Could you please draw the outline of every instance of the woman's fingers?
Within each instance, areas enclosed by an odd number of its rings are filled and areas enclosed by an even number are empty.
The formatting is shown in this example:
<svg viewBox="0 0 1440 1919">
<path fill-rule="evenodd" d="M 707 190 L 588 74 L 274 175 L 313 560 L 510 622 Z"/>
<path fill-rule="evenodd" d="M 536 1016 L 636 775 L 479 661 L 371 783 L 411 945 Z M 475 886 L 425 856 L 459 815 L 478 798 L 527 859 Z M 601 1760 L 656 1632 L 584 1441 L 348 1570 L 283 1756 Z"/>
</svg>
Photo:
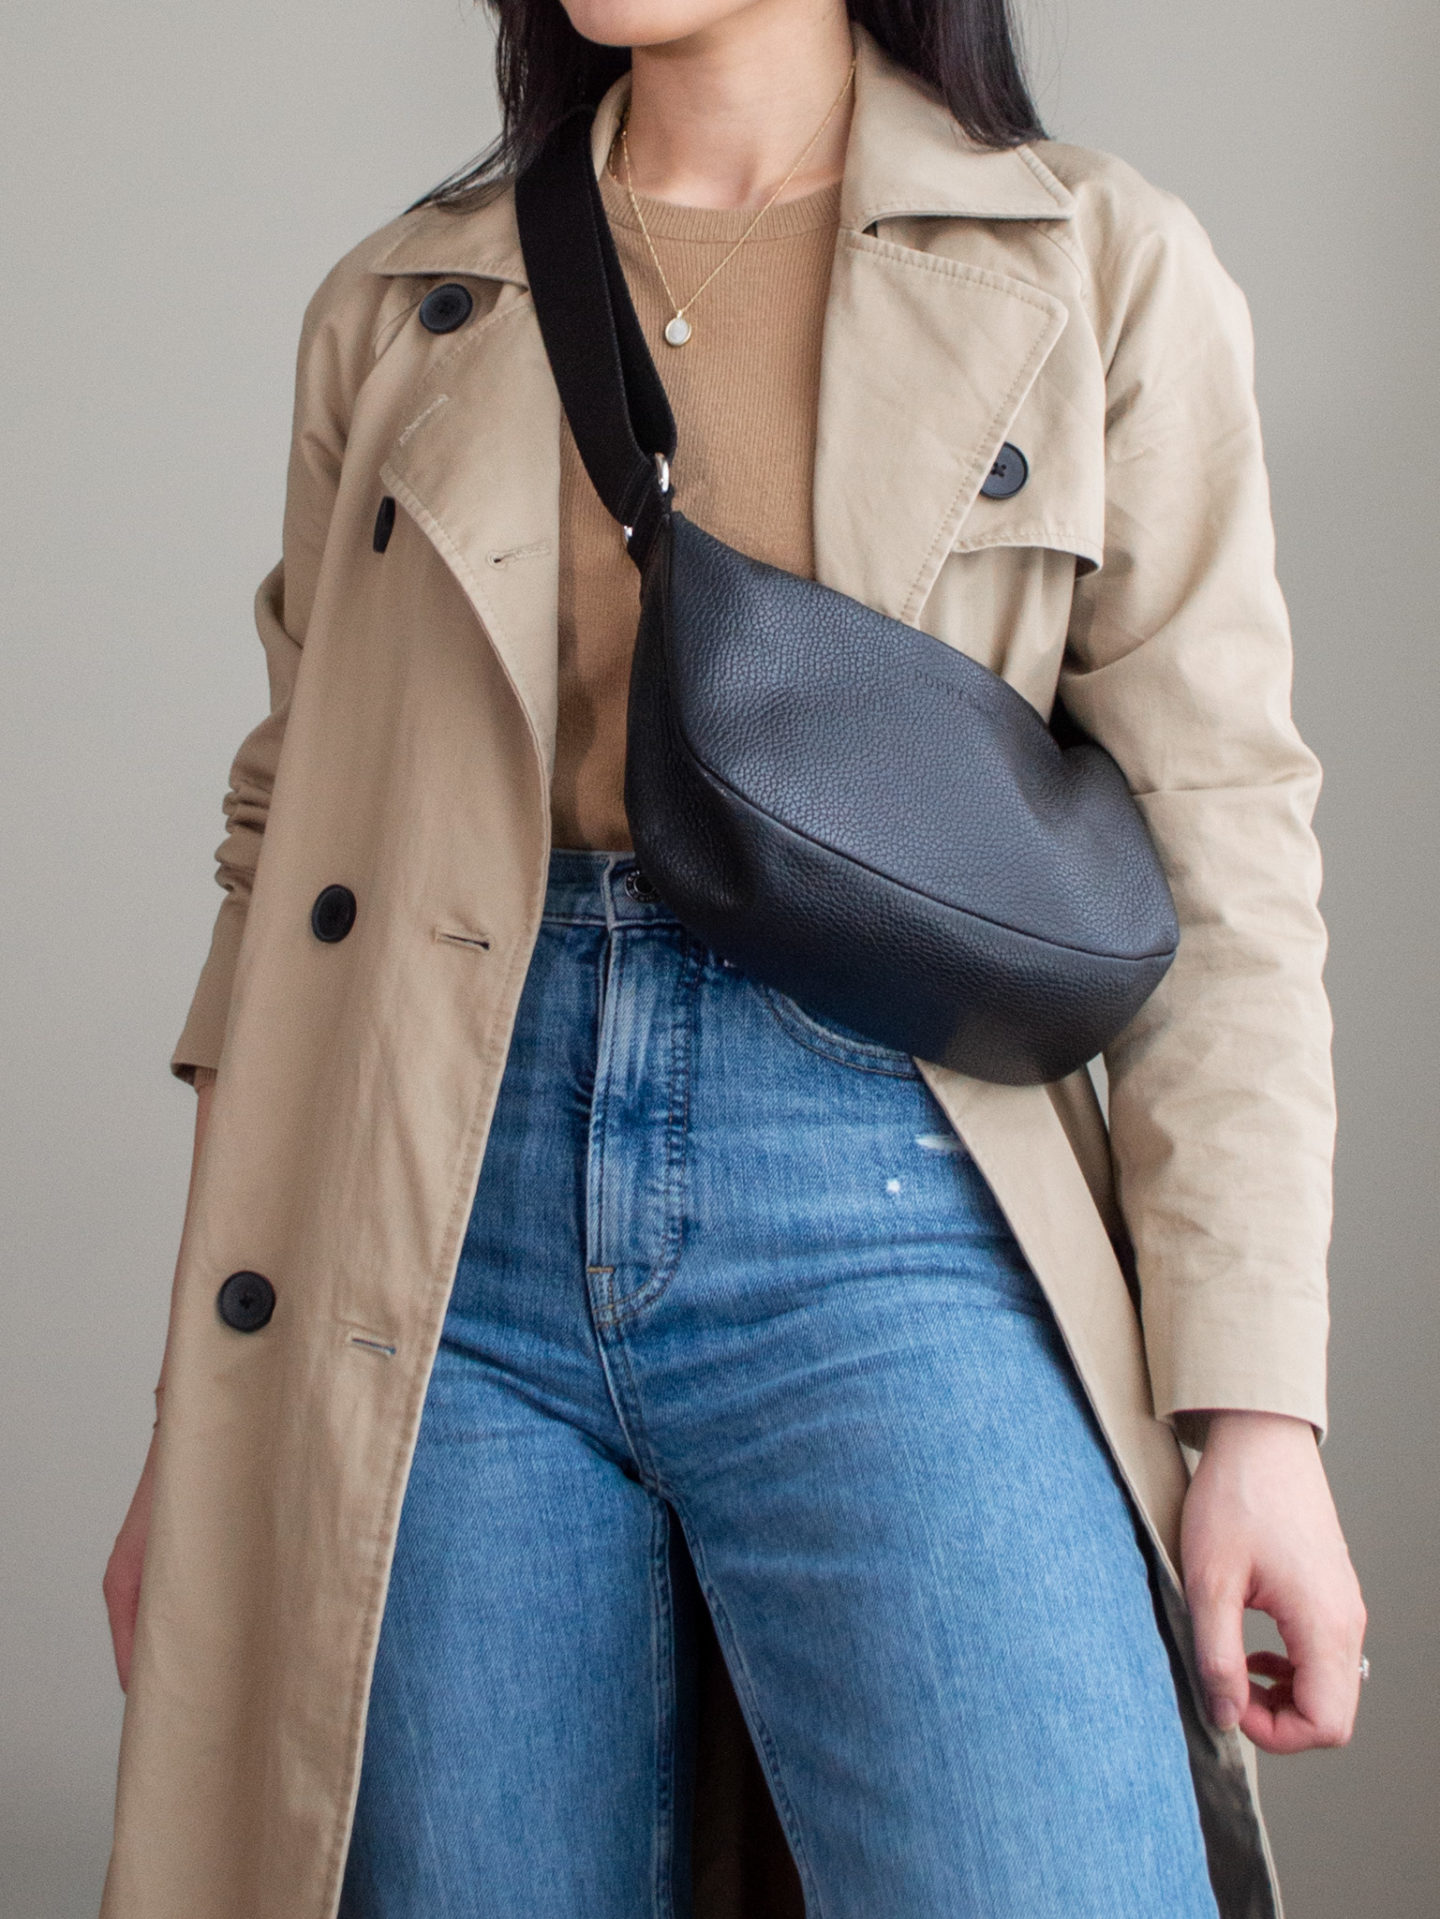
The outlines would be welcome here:
<svg viewBox="0 0 1440 1919">
<path fill-rule="evenodd" d="M 1245 1584 L 1234 1576 L 1239 1569 L 1214 1567 L 1197 1574 L 1188 1584 L 1197 1662 L 1211 1721 L 1223 1731 L 1238 1726 L 1251 1702 L 1251 1683 L 1243 1640 Z"/>
<path fill-rule="evenodd" d="M 1337 1684 L 1320 1689 L 1312 1688 L 1312 1698 L 1303 1705 L 1297 1697 L 1300 1668 L 1295 1679 L 1279 1678 L 1269 1685 L 1253 1685 L 1251 1702 L 1239 1725 L 1247 1737 L 1268 1754 L 1280 1755 L 1346 1744 L 1353 1729 L 1358 1686 Z"/>
<path fill-rule="evenodd" d="M 1278 1754 L 1345 1745 L 1353 1733 L 1360 1688 L 1360 1660 L 1365 1624 L 1363 1602 L 1322 1482 L 1323 1506 L 1316 1491 L 1314 1512 L 1299 1540 L 1262 1536 L 1256 1544 L 1252 1604 L 1273 1617 L 1285 1646 L 1285 1656 L 1261 1655 L 1252 1669 L 1262 1682 L 1240 1725 L 1262 1750 Z"/>
<path fill-rule="evenodd" d="M 1359 1636 L 1345 1619 L 1338 1619 L 1285 1632 L 1287 1644 L 1295 1646 L 1295 1659 L 1268 1652 L 1251 1656 L 1250 1669 L 1258 1682 L 1251 1685 L 1248 1705 L 1239 1722 L 1241 1730 L 1261 1749 L 1276 1755 L 1347 1744 L 1353 1730 L 1359 1695 Z"/>
<path fill-rule="evenodd" d="M 1282 1673 L 1254 1711 L 1259 1734 L 1248 1734 L 1267 1751 L 1281 1753 L 1344 1745 L 1352 1735 L 1358 1706 L 1363 1610 L 1346 1606 L 1344 1590 L 1328 1590 L 1326 1574 L 1318 1567 L 1311 1582 L 1302 1589 L 1289 1568 L 1290 1582 L 1263 1586 L 1265 1608 L 1276 1618 L 1287 1647 L 1289 1673 Z"/>
<path fill-rule="evenodd" d="M 1248 1656 L 1247 1665 L 1251 1675 L 1271 1681 L 1283 1681 L 1287 1683 L 1293 1680 L 1294 1666 L 1286 1655 L 1263 1649 Z"/>
</svg>

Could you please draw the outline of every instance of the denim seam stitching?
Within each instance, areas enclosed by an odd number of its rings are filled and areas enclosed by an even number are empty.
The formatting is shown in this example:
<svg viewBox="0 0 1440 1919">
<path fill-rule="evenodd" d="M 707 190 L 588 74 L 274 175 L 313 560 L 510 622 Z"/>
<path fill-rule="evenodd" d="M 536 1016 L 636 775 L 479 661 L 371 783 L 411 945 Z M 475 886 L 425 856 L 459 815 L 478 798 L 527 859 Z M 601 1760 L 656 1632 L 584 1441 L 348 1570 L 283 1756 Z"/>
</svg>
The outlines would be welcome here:
<svg viewBox="0 0 1440 1919">
<path fill-rule="evenodd" d="M 623 1324 L 613 1319 L 608 1328 L 612 1338 L 601 1342 L 603 1360 L 612 1385 L 612 1400 L 643 1484 L 655 1496 L 676 1505 L 658 1466 L 643 1415 L 637 1381 Z"/>
<path fill-rule="evenodd" d="M 615 858 L 611 858 L 606 864 L 601 882 L 605 921 L 608 933 L 612 940 L 619 924 L 613 890 L 613 884 L 621 862 Z"/>
<path fill-rule="evenodd" d="M 747 983 L 754 990 L 782 1032 L 794 1042 L 819 1057 L 869 1075 L 913 1080 L 921 1077 L 910 1055 L 899 1055 L 895 1064 L 888 1066 L 862 1054 L 858 1047 L 836 1035 L 832 1035 L 818 1022 L 800 1023 L 781 1002 L 777 991 L 751 979 Z"/>
<path fill-rule="evenodd" d="M 675 1669 L 675 1639 L 673 1593 L 669 1573 L 669 1521 L 662 1502 L 652 1494 L 651 1558 L 652 1620 L 655 1632 L 655 1690 L 656 1786 L 652 1897 L 655 1919 L 674 1919 L 675 1817 L 675 1767 L 677 1763 L 677 1716 L 679 1708 Z"/>
<path fill-rule="evenodd" d="M 587 1242 L 585 1250 L 587 1273 L 600 1280 L 596 1305 L 599 1315 L 607 1318 L 614 1309 L 614 1270 L 609 1239 L 606 1199 L 608 1180 L 608 1159 L 610 1099 L 605 1095 L 613 1045 L 613 1030 L 607 1040 L 606 1016 L 614 1004 L 616 993 L 623 981 L 624 954 L 620 943 L 607 934 L 601 974 L 598 984 L 599 1012 L 596 1072 L 592 1090 L 587 1153 Z M 589 1229 L 593 1216 L 594 1232 Z"/>
<path fill-rule="evenodd" d="M 690 1106 L 695 988 L 703 970 L 703 949 L 687 937 L 683 951 L 681 977 L 675 994 L 681 1008 L 672 1028 L 670 1071 L 671 1096 L 665 1124 L 666 1170 L 662 1197 L 665 1214 L 659 1257 L 644 1281 L 629 1295 L 616 1295 L 612 1281 L 607 1288 L 604 1310 L 605 1322 L 615 1328 L 650 1308 L 663 1297 L 678 1272 L 684 1241 L 683 1206 Z"/>
</svg>

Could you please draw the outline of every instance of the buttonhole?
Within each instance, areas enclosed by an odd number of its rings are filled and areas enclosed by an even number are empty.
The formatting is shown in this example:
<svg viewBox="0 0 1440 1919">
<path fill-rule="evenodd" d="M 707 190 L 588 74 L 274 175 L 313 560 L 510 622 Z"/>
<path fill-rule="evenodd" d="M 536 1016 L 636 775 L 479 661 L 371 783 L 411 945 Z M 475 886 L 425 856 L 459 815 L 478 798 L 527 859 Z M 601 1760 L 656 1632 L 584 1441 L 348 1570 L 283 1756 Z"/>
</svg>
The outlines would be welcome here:
<svg viewBox="0 0 1440 1919">
<path fill-rule="evenodd" d="M 487 562 L 492 568 L 499 569 L 503 568 L 515 560 L 543 555 L 550 550 L 550 543 L 544 539 L 516 547 L 486 554 Z"/>
<path fill-rule="evenodd" d="M 351 1344 L 387 1357 L 395 1356 L 397 1349 L 393 1344 L 358 1334 L 351 1334 L 350 1339 Z"/>
<path fill-rule="evenodd" d="M 372 537 L 372 549 L 378 554 L 382 554 L 386 551 L 394 528 L 396 517 L 396 502 L 393 496 L 387 495 L 382 500 L 378 510 Z"/>
<path fill-rule="evenodd" d="M 491 945 L 490 939 L 477 935 L 468 935 L 438 927 L 434 931 L 434 937 L 442 943 L 454 944 L 489 952 Z"/>
</svg>

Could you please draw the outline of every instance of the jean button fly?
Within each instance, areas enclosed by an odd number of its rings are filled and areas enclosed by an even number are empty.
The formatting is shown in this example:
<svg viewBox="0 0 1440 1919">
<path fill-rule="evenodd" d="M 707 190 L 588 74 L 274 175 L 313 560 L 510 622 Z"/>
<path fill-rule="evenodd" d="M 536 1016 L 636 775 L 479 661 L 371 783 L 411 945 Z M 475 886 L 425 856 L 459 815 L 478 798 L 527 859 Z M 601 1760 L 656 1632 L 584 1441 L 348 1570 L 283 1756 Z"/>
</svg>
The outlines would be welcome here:
<svg viewBox="0 0 1440 1919">
<path fill-rule="evenodd" d="M 659 894 L 647 877 L 637 869 L 633 869 L 624 876 L 624 888 L 627 895 L 633 900 L 643 903 L 653 903 L 659 899 Z"/>
</svg>

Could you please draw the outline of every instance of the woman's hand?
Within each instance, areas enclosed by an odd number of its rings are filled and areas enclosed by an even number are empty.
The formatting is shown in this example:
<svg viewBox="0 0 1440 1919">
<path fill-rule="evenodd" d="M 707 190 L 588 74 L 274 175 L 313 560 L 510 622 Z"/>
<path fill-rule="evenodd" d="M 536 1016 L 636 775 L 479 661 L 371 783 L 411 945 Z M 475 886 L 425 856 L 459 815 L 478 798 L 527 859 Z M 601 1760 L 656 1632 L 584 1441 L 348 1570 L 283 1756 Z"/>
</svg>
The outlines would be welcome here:
<svg viewBox="0 0 1440 1919">
<path fill-rule="evenodd" d="M 128 1689 L 130 1664 L 133 1648 L 142 1570 L 149 1524 L 154 1465 L 155 1444 L 153 1435 L 133 1498 L 113 1546 L 102 1582 L 116 1664 L 122 1690 Z"/>
<path fill-rule="evenodd" d="M 1342 1745 L 1351 1737 L 1357 1707 L 1366 1613 L 1309 1423 L 1274 1414 L 1222 1411 L 1211 1414 L 1206 1444 L 1186 1499 L 1182 1520 L 1182 1559 L 1186 1592 L 1193 1618 L 1197 1657 L 1212 1720 L 1223 1730 L 1236 1726 L 1261 1749 L 1274 1755 Z M 1246 1658 L 1241 1628 L 1246 1607 L 1269 1613 L 1280 1631 L 1288 1657 L 1262 1652 Z"/>
</svg>

